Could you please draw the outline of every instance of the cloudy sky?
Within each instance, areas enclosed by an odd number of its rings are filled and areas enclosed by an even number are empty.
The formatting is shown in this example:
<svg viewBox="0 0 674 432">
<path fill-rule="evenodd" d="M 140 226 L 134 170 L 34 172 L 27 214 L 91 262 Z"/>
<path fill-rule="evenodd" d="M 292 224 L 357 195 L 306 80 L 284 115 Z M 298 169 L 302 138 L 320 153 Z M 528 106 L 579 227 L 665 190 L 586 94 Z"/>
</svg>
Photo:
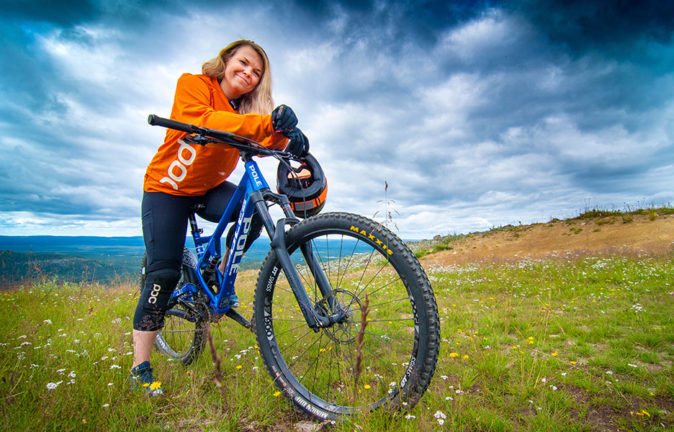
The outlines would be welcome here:
<svg viewBox="0 0 674 432">
<path fill-rule="evenodd" d="M 179 1 L 145 2 L 120 0 L 52 1 L 9 0 L 0 5 L 0 235 L 140 235 L 140 205 L 143 174 L 165 131 L 146 124 L 148 113 L 169 116 L 176 79 L 184 72 L 199 73 L 201 65 L 233 39 L 253 39 L 265 48 L 272 62 L 275 101 L 293 107 L 329 180 L 328 210 L 345 210 L 380 218 L 388 200 L 398 234 L 405 238 L 422 238 L 574 216 L 584 210 L 671 205 L 674 200 L 674 5 L 658 1 L 404 1 Z M 266 160 L 262 165 L 270 184 L 274 184 L 275 164 Z"/>
</svg>

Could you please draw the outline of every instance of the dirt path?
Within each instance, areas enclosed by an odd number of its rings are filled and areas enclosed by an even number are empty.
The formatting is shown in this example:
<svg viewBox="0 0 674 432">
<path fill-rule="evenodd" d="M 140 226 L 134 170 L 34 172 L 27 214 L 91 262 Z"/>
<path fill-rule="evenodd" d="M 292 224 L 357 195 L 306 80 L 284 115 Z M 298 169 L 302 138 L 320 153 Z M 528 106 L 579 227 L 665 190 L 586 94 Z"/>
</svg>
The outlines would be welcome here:
<svg viewBox="0 0 674 432">
<path fill-rule="evenodd" d="M 654 218 L 644 215 L 625 215 L 591 219 L 576 219 L 524 226 L 506 228 L 483 233 L 474 234 L 450 244 L 454 248 L 429 255 L 421 259 L 423 265 L 458 265 L 480 262 L 505 262 L 531 258 L 573 257 L 591 255 L 620 254 L 636 256 L 641 255 L 665 255 L 674 253 L 674 215 L 659 215 Z"/>
</svg>

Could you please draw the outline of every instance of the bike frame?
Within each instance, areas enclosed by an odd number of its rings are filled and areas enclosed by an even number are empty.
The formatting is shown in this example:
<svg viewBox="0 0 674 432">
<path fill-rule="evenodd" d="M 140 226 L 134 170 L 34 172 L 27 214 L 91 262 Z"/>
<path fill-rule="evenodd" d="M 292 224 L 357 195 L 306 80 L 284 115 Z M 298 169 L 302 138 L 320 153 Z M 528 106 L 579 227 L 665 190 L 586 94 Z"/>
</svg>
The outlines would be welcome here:
<svg viewBox="0 0 674 432">
<path fill-rule="evenodd" d="M 241 158 L 245 163 L 245 171 L 233 196 L 227 206 L 212 234 L 208 236 L 201 236 L 202 230 L 198 228 L 194 212 L 190 216 L 190 224 L 197 257 L 196 265 L 190 268 L 191 276 L 185 284 L 174 291 L 171 299 L 178 302 L 186 298 L 193 298 L 199 290 L 206 296 L 211 313 L 217 316 L 226 315 L 243 325 L 250 328 L 250 323 L 229 305 L 229 298 L 234 292 L 234 287 L 247 237 L 250 232 L 250 224 L 253 213 L 256 209 L 271 240 L 271 247 L 275 251 L 307 323 L 314 330 L 344 321 L 347 317 L 345 313 L 334 301 L 329 283 L 309 243 L 300 247 L 306 263 L 314 275 L 323 298 L 327 300 L 333 313 L 328 315 L 320 313 L 311 301 L 294 266 L 286 249 L 285 234 L 285 225 L 294 225 L 300 221 L 294 216 L 286 195 L 272 193 L 257 164 L 248 153 L 242 152 Z M 221 258 L 221 238 L 234 212 L 240 204 L 241 207 L 236 224 L 231 247 L 224 273 L 215 265 L 214 272 L 219 289 L 217 293 L 213 293 L 207 286 L 207 282 L 202 275 L 203 270 Z M 267 206 L 268 201 L 279 204 L 283 209 L 285 217 L 278 220 L 275 225 Z"/>
</svg>

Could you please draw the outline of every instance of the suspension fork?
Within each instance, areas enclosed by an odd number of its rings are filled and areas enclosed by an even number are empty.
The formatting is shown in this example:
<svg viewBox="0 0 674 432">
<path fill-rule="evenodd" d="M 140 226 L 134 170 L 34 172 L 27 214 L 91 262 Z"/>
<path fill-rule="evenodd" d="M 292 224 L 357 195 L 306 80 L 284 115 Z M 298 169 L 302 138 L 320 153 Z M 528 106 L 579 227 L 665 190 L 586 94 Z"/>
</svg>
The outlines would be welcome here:
<svg viewBox="0 0 674 432">
<path fill-rule="evenodd" d="M 299 246 L 307 265 L 317 284 L 323 298 L 327 300 L 331 313 L 327 315 L 319 314 L 308 295 L 300 276 L 292 262 L 287 250 L 285 239 L 285 224 L 295 225 L 300 221 L 293 214 L 286 196 L 267 192 L 264 196 L 280 204 L 286 217 L 278 220 L 275 227 L 261 193 L 259 196 L 251 196 L 261 217 L 271 239 L 271 246 L 274 250 L 294 294 L 307 325 L 315 331 L 344 321 L 347 317 L 346 313 L 339 306 L 334 298 L 330 284 L 323 270 L 314 253 L 310 242 Z"/>
</svg>

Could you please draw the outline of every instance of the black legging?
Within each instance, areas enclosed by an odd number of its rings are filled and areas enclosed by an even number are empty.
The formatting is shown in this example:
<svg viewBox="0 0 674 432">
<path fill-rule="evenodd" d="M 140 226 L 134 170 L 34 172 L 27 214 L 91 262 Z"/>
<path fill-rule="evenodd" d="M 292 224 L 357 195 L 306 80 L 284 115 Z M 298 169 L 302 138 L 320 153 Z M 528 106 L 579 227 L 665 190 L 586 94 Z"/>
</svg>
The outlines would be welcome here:
<svg viewBox="0 0 674 432">
<path fill-rule="evenodd" d="M 206 207 L 198 212 L 199 216 L 211 222 L 218 222 L 237 187 L 231 182 L 224 182 L 215 188 L 208 191 L 205 195 L 192 197 L 176 196 L 159 192 L 144 192 L 142 203 L 142 217 L 143 233 L 147 256 L 146 273 L 146 281 L 141 293 L 134 318 L 134 329 L 139 330 L 159 330 L 163 324 L 163 316 L 171 293 L 179 278 L 189 214 L 197 203 Z M 245 244 L 244 251 L 259 237 L 262 227 L 261 219 L 255 212 L 251 221 L 251 228 Z M 233 227 L 229 231 L 226 242 L 227 247 L 230 247 L 234 232 Z M 240 206 L 232 215 L 231 222 L 236 222 Z"/>
</svg>

